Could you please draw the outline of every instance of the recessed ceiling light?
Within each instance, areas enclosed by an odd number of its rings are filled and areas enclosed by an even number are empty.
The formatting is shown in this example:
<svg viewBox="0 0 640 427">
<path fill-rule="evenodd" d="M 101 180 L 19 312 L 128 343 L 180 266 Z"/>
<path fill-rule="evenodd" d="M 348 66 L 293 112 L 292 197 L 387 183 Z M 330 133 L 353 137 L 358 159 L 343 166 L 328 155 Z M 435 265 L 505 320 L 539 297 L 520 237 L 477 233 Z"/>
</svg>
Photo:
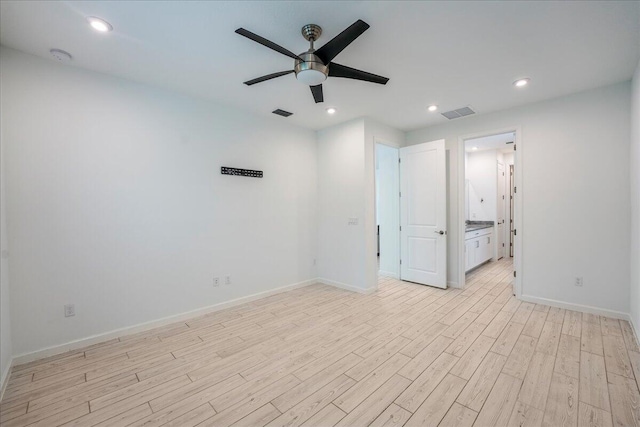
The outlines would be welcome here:
<svg viewBox="0 0 640 427">
<path fill-rule="evenodd" d="M 523 87 L 528 85 L 530 81 L 530 79 L 528 78 L 522 78 L 524 79 L 519 79 L 513 82 L 514 86 L 519 87 Z"/>
<path fill-rule="evenodd" d="M 330 107 L 326 109 L 326 112 L 331 115 L 336 113 L 337 109 L 333 107 Z"/>
<path fill-rule="evenodd" d="M 471 150 L 475 150 L 474 151 L 479 149 L 477 148 L 479 147 L 475 146 L 471 148 L 473 149 Z"/>
<path fill-rule="evenodd" d="M 428 107 L 428 111 L 433 112 L 435 112 L 438 108 L 438 106 L 436 105 L 432 105 Z"/>
<path fill-rule="evenodd" d="M 110 24 L 106 21 L 100 18 L 94 17 L 88 17 L 87 20 L 92 28 L 97 31 L 100 32 L 109 32 L 113 30 L 113 28 L 111 24 Z"/>
</svg>

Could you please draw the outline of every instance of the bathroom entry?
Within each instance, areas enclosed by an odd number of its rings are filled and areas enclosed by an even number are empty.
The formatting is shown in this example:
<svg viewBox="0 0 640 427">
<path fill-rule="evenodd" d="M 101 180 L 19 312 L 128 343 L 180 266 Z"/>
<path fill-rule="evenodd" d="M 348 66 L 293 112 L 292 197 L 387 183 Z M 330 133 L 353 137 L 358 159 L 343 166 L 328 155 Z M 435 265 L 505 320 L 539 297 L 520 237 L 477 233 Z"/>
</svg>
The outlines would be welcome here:
<svg viewBox="0 0 640 427">
<path fill-rule="evenodd" d="M 465 203 L 464 270 L 467 274 L 482 266 L 495 261 L 512 262 L 513 250 L 512 228 L 513 221 L 512 196 L 509 190 L 512 185 L 512 175 L 514 164 L 514 152 L 515 132 L 510 132 L 480 138 L 464 140 L 465 155 Z"/>
</svg>

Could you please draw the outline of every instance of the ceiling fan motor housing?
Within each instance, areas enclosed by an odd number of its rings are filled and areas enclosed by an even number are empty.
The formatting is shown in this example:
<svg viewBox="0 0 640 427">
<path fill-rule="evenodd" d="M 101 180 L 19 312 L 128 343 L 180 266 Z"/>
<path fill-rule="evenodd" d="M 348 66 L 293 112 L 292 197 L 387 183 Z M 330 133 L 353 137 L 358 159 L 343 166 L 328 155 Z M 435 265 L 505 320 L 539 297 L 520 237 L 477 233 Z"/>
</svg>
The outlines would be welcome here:
<svg viewBox="0 0 640 427">
<path fill-rule="evenodd" d="M 304 53 L 302 53 L 298 56 L 304 60 L 296 59 L 294 69 L 297 80 L 305 84 L 312 86 L 320 84 L 326 80 L 330 68 L 326 65 L 310 50 Z"/>
</svg>

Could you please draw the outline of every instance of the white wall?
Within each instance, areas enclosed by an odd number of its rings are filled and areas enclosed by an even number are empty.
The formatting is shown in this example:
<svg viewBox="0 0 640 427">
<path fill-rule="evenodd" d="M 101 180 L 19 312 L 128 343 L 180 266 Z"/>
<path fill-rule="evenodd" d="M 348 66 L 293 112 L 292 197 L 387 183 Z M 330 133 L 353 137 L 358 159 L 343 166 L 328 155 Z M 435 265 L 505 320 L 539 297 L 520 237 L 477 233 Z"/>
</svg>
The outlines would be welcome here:
<svg viewBox="0 0 640 427">
<path fill-rule="evenodd" d="M 288 125 L 283 117 L 261 118 L 227 107 L 97 73 L 61 65 L 7 49 L 1 49 L 2 133 L 6 164 L 12 318 L 14 354 L 25 353 L 300 282 L 316 277 L 314 262 L 317 246 L 317 173 L 315 132 Z M 219 172 L 222 165 L 264 170 L 264 179 L 223 176 Z M 231 274 L 233 285 L 213 288 L 212 277 Z M 63 304 L 75 303 L 76 317 L 64 318 Z"/>
<path fill-rule="evenodd" d="M 469 181 L 469 220 L 474 221 L 496 221 L 497 195 L 497 150 L 482 150 L 484 151 L 471 152 L 467 153 L 466 162 L 466 177 Z"/>
<path fill-rule="evenodd" d="M 318 276 L 327 282 L 363 291 L 372 288 L 372 284 L 367 281 L 365 263 L 365 195 L 364 191 L 365 175 L 364 152 L 364 119 L 357 119 L 318 132 L 318 170 L 323 172 L 318 174 Z M 349 225 L 349 218 L 358 218 L 358 225 Z"/>
<path fill-rule="evenodd" d="M 378 217 L 378 223 L 380 227 L 380 265 L 379 269 L 382 274 L 394 277 L 399 277 L 399 165 L 399 153 L 397 148 L 381 144 L 376 144 L 376 163 L 377 167 L 376 184 L 378 191 L 377 197 Z"/>
<path fill-rule="evenodd" d="M 9 261 L 8 260 L 9 252 L 6 221 L 6 198 L 5 175 L 5 161 L 4 138 L 5 127 L 3 122 L 0 128 L 0 399 L 2 394 L 2 387 L 4 383 L 10 367 L 13 352 L 12 345 L 10 309 Z"/>
<path fill-rule="evenodd" d="M 458 177 L 457 162 L 459 137 L 520 126 L 522 142 L 518 149 L 522 159 L 523 187 L 517 190 L 523 199 L 523 227 L 517 233 L 523 240 L 523 269 L 517 273 L 523 278 L 523 295 L 625 313 L 629 312 L 629 235 L 630 211 L 629 190 L 630 84 L 626 82 L 505 111 L 454 120 L 439 125 L 407 133 L 407 143 L 412 144 L 444 138 L 449 152 L 449 228 L 448 273 L 451 280 L 458 280 L 458 227 L 453 225 L 458 224 Z M 584 287 L 574 287 L 573 281 L 576 276 L 584 276 Z"/>
<path fill-rule="evenodd" d="M 640 61 L 634 74 L 632 90 L 631 134 L 630 155 L 631 186 L 630 191 L 631 208 L 630 251 L 631 315 L 636 332 L 640 332 L 640 218 Z"/>
</svg>

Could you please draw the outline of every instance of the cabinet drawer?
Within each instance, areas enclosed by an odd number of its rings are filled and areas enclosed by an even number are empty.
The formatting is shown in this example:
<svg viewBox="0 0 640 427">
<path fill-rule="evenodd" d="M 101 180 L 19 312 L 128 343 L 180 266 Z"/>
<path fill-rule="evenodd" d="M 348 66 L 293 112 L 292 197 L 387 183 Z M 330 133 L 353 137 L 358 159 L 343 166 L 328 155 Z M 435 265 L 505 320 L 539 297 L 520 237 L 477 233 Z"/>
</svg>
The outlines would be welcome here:
<svg viewBox="0 0 640 427">
<path fill-rule="evenodd" d="M 466 232 L 465 235 L 465 240 L 491 234 L 493 230 L 493 226 L 488 228 Z"/>
</svg>

